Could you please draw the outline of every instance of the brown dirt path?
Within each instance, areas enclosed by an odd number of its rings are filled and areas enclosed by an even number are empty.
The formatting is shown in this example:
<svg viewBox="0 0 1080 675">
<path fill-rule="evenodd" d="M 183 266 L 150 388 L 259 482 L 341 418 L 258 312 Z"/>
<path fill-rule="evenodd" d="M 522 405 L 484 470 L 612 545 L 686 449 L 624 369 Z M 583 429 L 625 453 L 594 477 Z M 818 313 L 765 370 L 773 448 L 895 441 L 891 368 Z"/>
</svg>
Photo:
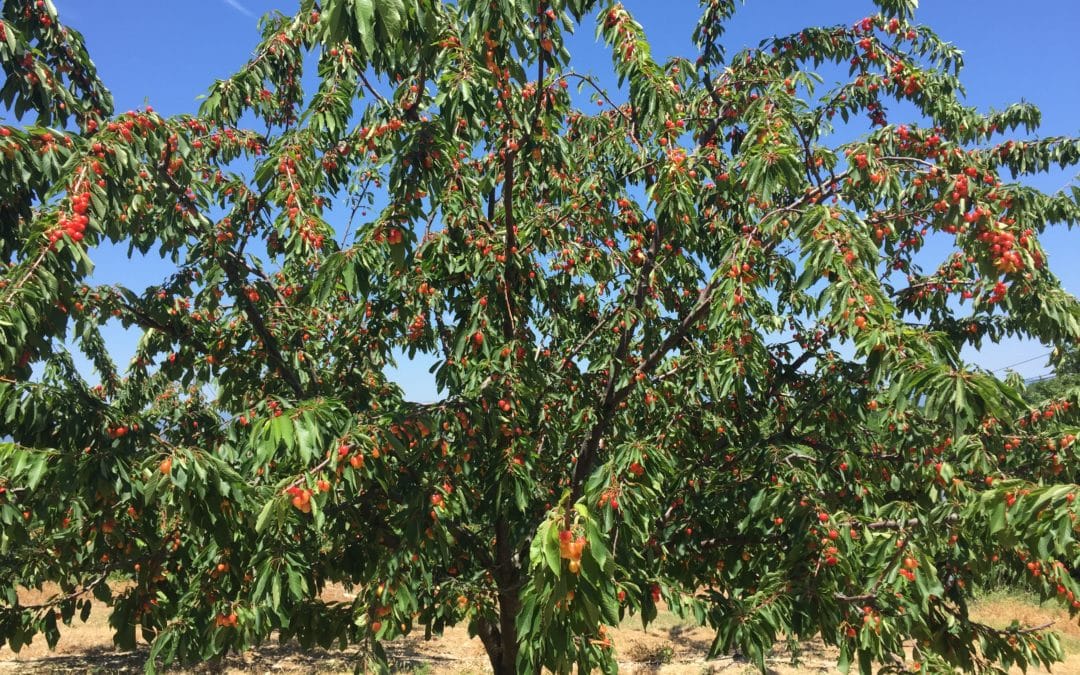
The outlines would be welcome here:
<svg viewBox="0 0 1080 675">
<path fill-rule="evenodd" d="M 707 673 L 747 674 L 757 671 L 744 662 L 728 657 L 710 661 L 704 659 L 714 634 L 705 629 L 681 625 L 672 614 L 662 613 L 646 632 L 632 619 L 611 633 L 620 658 L 620 672 L 668 675 L 697 675 Z M 142 673 L 146 648 L 127 653 L 114 651 L 106 611 L 94 611 L 85 625 L 75 620 L 71 627 L 62 627 L 62 637 L 55 651 L 50 651 L 40 636 L 18 654 L 0 646 L 0 674 L 37 675 L 47 673 Z M 410 638 L 385 644 L 397 672 L 431 675 L 459 675 L 490 672 L 480 640 L 469 638 L 464 627 L 455 627 L 430 641 Z M 229 657 L 222 672 L 233 674 L 270 673 L 351 673 L 350 652 L 314 650 L 303 651 L 294 646 L 270 644 L 243 655 Z M 1032 626 L 1054 620 L 1056 629 L 1060 631 L 1069 657 L 1054 673 L 1080 673 L 1080 626 L 1063 611 L 1051 606 L 1040 606 L 1015 596 L 1002 595 L 990 597 L 976 607 L 973 618 L 998 627 L 1006 626 L 999 617 L 1014 617 Z M 787 656 L 778 649 L 769 663 L 769 675 L 802 675 L 835 673 L 836 651 L 815 640 L 803 644 L 802 665 L 792 667 Z M 27 591 L 24 603 L 38 602 L 50 595 Z"/>
</svg>

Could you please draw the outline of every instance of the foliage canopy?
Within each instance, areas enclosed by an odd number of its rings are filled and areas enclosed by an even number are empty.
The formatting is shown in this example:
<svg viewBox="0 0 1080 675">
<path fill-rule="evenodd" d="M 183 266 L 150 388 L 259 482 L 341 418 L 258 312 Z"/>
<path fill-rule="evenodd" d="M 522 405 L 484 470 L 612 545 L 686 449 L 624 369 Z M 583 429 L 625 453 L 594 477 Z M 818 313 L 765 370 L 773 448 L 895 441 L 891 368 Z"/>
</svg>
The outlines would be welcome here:
<svg viewBox="0 0 1080 675">
<path fill-rule="evenodd" d="M 1004 569 L 1017 570 L 1032 590 L 1077 608 L 1076 391 L 1030 407 L 1015 387 L 961 361 L 960 348 L 1017 334 L 1064 346 L 1080 338 L 1080 305 L 1055 280 L 1037 237 L 1046 227 L 1080 220 L 1080 189 L 1044 195 L 1019 177 L 1080 161 L 1077 139 L 1008 140 L 1038 127 L 1039 111 L 1024 103 L 984 115 L 960 101 L 961 52 L 913 21 L 914 0 L 877 0 L 878 13 L 850 25 L 809 28 L 727 56 L 722 37 L 734 0 L 703 0 L 694 56 L 658 63 L 630 10 L 607 0 L 299 0 L 295 14 L 266 16 L 260 48 L 231 78 L 214 83 L 197 114 L 164 118 L 149 109 L 116 114 L 77 31 L 61 25 L 49 0 L 4 0 L 0 25 L 1 101 L 22 125 L 0 127 L 0 639 L 16 650 L 40 632 L 52 644 L 75 615 L 109 604 L 119 646 L 151 640 L 149 665 L 206 660 L 279 636 L 308 645 L 360 645 L 371 667 L 384 662 L 380 641 L 463 622 L 482 639 L 497 673 L 617 669 L 607 630 L 629 612 L 650 622 L 661 602 L 716 629 L 714 654 L 737 650 L 761 665 L 776 640 L 817 635 L 840 648 L 841 667 L 983 671 L 1062 658 L 1058 638 L 1039 627 L 990 628 L 968 618 L 972 589 Z M 175 268 L 151 288 L 90 284 L 94 247 L 105 241 L 164 258 Z M 590 25 L 609 49 L 625 100 L 618 102 L 570 64 L 566 33 Z M 400 356 L 434 358 L 438 401 L 407 401 L 386 370 Z M 123 369 L 111 359 L 100 328 L 112 319 L 141 333 L 134 359 Z M 15 588 L 57 582 L 61 594 L 41 606 L 20 606 Z M 355 591 L 352 603 L 320 599 L 331 582 Z M 862 130 L 853 142 L 837 142 L 832 125 Z M 93 375 L 76 368 L 75 349 L 93 366 Z M 110 574 L 132 582 L 112 593 Z M 834 87 L 815 74 L 844 74 Z M 905 124 L 889 108 L 912 111 Z"/>
</svg>

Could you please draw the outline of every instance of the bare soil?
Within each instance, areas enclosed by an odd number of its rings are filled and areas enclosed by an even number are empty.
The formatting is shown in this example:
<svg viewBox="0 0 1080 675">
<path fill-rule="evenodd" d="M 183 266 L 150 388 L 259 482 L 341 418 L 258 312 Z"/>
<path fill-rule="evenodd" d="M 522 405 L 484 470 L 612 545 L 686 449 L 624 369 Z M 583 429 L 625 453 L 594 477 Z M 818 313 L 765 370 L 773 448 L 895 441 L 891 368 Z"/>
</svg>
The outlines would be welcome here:
<svg viewBox="0 0 1080 675">
<path fill-rule="evenodd" d="M 672 614 L 665 612 L 645 631 L 636 620 L 629 620 L 611 633 L 620 661 L 620 672 L 677 675 L 720 673 L 743 675 L 757 670 L 736 657 L 705 660 L 714 633 L 704 628 L 682 625 Z M 50 651 L 41 636 L 16 654 L 6 647 L 0 647 L 0 673 L 40 674 L 47 673 L 142 673 L 147 651 L 145 647 L 130 653 L 115 651 L 106 611 L 93 612 L 86 624 L 75 620 L 71 627 L 62 628 L 62 638 L 54 651 Z M 430 641 L 411 637 L 386 644 L 397 672 L 433 675 L 458 675 L 490 672 L 480 640 L 469 638 L 464 627 L 457 627 Z M 293 645 L 270 644 L 242 655 L 230 657 L 221 672 L 232 674 L 267 673 L 352 673 L 351 651 L 302 650 Z M 1002 628 L 1015 617 L 1028 626 L 1054 621 L 1069 656 L 1054 672 L 1080 674 L 1080 627 L 1063 610 L 1048 606 L 1040 606 L 1017 596 L 1001 595 L 987 598 L 974 609 L 974 619 Z M 790 657 L 778 648 L 769 662 L 769 675 L 806 675 L 836 672 L 836 650 L 814 639 L 801 645 L 800 666 L 790 666 Z M 52 595 L 28 590 L 22 597 L 24 604 L 39 602 Z"/>
</svg>

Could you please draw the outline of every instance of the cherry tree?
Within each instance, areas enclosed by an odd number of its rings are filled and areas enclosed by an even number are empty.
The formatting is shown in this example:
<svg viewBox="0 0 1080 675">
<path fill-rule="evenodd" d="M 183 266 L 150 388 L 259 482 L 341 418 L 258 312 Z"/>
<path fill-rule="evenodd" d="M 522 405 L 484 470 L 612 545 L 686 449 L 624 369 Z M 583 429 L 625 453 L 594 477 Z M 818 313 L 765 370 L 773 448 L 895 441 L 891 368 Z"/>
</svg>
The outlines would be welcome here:
<svg viewBox="0 0 1080 675">
<path fill-rule="evenodd" d="M 148 108 L 117 114 L 77 31 L 62 24 L 49 0 L 4 0 L 0 28 L 3 106 L 20 122 L 0 128 L 0 641 L 17 650 L 39 633 L 53 645 L 75 618 L 107 610 L 119 647 L 149 641 L 148 668 L 213 659 L 279 637 L 307 646 L 359 647 L 362 667 L 387 667 L 382 642 L 464 623 L 483 643 L 495 673 L 617 669 L 609 630 L 630 614 L 649 624 L 661 605 L 717 631 L 711 654 L 739 652 L 761 666 L 776 641 L 817 636 L 839 648 L 840 667 L 985 671 L 1063 659 L 1059 638 L 1042 626 L 987 627 L 968 615 L 974 589 L 1002 574 L 1077 613 L 1076 391 L 1030 407 L 1016 387 L 961 359 L 960 350 L 1015 335 L 1070 346 L 1080 337 L 1080 305 L 1056 280 L 1038 237 L 1048 227 L 1080 220 L 1080 189 L 1043 194 L 1022 177 L 1080 162 L 1076 138 L 1029 139 L 1040 119 L 1029 103 L 983 114 L 960 100 L 961 53 L 914 20 L 915 0 L 876 0 L 874 16 L 769 38 L 753 49 L 726 54 L 723 33 L 735 0 L 702 0 L 692 54 L 660 63 L 630 9 L 608 0 L 299 0 L 292 15 L 267 15 L 257 52 L 230 78 L 213 83 L 197 114 L 164 117 Z M 95 248 L 106 243 L 163 260 L 161 282 L 145 288 L 93 282 Z M 594 29 L 609 52 L 618 88 L 576 66 L 566 46 L 569 31 Z M 434 401 L 409 401 L 390 375 L 399 359 L 434 362 Z M 115 364 L 101 328 L 116 320 L 139 337 L 131 363 Z M 59 589 L 53 599 L 27 607 L 15 591 L 48 583 Z M 324 598 L 331 583 L 355 593 L 350 602 Z"/>
</svg>

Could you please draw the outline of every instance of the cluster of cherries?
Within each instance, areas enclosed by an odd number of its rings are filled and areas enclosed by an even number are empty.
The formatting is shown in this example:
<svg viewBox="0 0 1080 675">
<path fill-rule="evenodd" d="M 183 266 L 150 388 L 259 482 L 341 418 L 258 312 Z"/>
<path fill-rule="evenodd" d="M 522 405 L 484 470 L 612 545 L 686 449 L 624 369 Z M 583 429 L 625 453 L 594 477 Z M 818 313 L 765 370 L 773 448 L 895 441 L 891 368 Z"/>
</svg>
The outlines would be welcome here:
<svg viewBox="0 0 1080 675">
<path fill-rule="evenodd" d="M 291 502 L 294 507 L 304 513 L 311 513 L 311 508 L 310 501 L 311 495 L 311 491 L 297 486 L 292 486 L 286 489 L 286 493 L 292 497 Z"/>
<path fill-rule="evenodd" d="M 839 562 L 839 550 L 835 543 L 839 536 L 839 532 L 833 528 L 826 533 L 822 532 L 823 535 L 820 542 L 825 564 L 831 567 L 836 566 Z M 819 521 L 823 526 L 829 522 L 830 517 L 827 513 L 819 512 L 818 517 Z M 782 519 L 777 518 L 773 521 L 778 525 L 782 523 Z"/>
<path fill-rule="evenodd" d="M 994 286 L 990 295 L 986 301 L 990 304 L 995 304 L 1003 301 L 1008 291 L 1008 286 L 1002 281 L 998 281 Z"/>
<path fill-rule="evenodd" d="M 1028 416 L 1023 417 L 1019 421 L 1019 426 L 1024 427 L 1030 425 L 1034 425 L 1041 420 L 1051 420 L 1057 414 L 1068 412 L 1072 407 L 1071 401 L 1065 400 L 1061 400 L 1052 403 L 1040 410 L 1035 410 Z"/>
<path fill-rule="evenodd" d="M 408 330 L 407 339 L 411 342 L 415 342 L 421 339 L 424 335 L 427 325 L 426 315 L 422 314 L 418 314 L 410 324 Z"/>
<path fill-rule="evenodd" d="M 347 458 L 350 465 L 354 469 L 361 469 L 364 463 L 364 452 L 358 451 L 350 456 L 352 450 L 351 446 L 343 442 L 338 449 L 339 460 L 343 461 Z"/>
<path fill-rule="evenodd" d="M 903 568 L 899 570 L 899 574 L 910 582 L 915 582 L 916 570 L 919 564 L 915 558 L 909 556 L 904 558 L 903 564 Z"/>
<path fill-rule="evenodd" d="M 235 612 L 231 612 L 228 614 L 220 614 L 215 619 L 215 626 L 220 627 L 236 627 L 238 624 L 238 617 Z"/>
<path fill-rule="evenodd" d="M 72 213 L 68 215 L 63 214 L 59 216 L 56 227 L 49 232 L 48 236 L 50 244 L 54 244 L 66 234 L 71 240 L 77 242 L 82 241 L 89 219 L 86 213 L 89 207 L 90 199 L 90 192 L 81 192 L 72 199 Z"/>
<path fill-rule="evenodd" d="M 381 227 L 375 231 L 373 238 L 376 243 L 380 244 L 386 242 L 393 246 L 400 245 L 404 239 L 402 230 L 397 227 L 392 226 L 384 228 Z"/>
<path fill-rule="evenodd" d="M 579 536 L 575 538 L 572 531 L 568 530 L 563 530 L 559 532 L 560 554 L 561 558 L 569 560 L 568 567 L 569 571 L 573 574 L 578 574 L 580 571 L 580 560 L 587 541 L 584 536 Z"/>
<path fill-rule="evenodd" d="M 395 117 L 387 123 L 381 124 L 374 127 L 363 127 L 360 131 L 360 137 L 366 140 L 366 146 L 368 150 L 375 150 L 376 146 L 375 139 L 380 137 L 388 133 L 396 132 L 404 126 L 404 121 Z"/>
<path fill-rule="evenodd" d="M 1025 249 L 1029 242 L 1030 230 L 1025 230 L 1018 239 L 1012 232 L 1001 230 L 983 230 L 978 235 L 978 239 L 989 246 L 994 259 L 994 267 L 1005 274 L 1015 273 L 1025 268 L 1025 263 L 1016 246 L 1018 244 Z"/>
</svg>

